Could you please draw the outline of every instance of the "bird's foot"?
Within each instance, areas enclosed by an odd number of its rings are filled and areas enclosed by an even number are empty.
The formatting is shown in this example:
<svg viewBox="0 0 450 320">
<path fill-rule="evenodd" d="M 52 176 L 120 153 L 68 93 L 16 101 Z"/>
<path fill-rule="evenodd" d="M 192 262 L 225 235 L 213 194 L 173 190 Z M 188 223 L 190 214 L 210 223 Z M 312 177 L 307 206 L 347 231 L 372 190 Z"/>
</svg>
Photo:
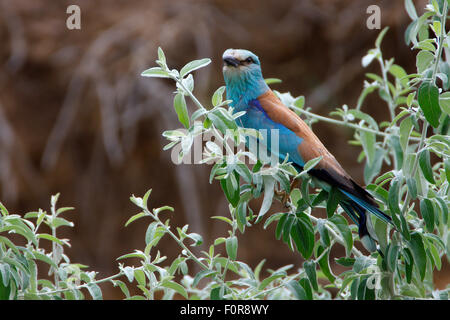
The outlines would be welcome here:
<svg viewBox="0 0 450 320">
<path fill-rule="evenodd" d="M 280 201 L 285 208 L 289 208 L 290 206 L 289 202 L 288 204 L 289 195 L 286 191 L 282 190 L 282 191 L 276 190 L 273 192 L 277 195 L 276 196 L 280 198 Z"/>
<path fill-rule="evenodd" d="M 288 208 L 292 205 L 288 202 L 290 196 L 290 192 L 289 191 L 289 193 L 283 190 L 274 190 L 275 194 L 279 197 L 281 202 L 284 207 Z M 290 190 L 291 191 L 296 187 L 298 186 L 300 180 L 296 179 L 292 181 L 290 185 Z"/>
</svg>

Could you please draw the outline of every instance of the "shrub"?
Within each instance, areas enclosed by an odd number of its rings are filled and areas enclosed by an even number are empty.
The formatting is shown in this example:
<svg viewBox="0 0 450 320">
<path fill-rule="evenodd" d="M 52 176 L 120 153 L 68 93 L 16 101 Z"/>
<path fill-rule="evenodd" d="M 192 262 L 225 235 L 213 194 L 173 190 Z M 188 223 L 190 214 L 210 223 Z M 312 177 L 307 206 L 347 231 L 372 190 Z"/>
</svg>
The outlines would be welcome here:
<svg viewBox="0 0 450 320">
<path fill-rule="evenodd" d="M 158 50 L 157 66 L 142 72 L 143 76 L 173 79 L 176 84 L 174 109 L 183 128 L 162 133 L 170 142 L 164 149 L 172 149 L 180 160 L 190 153 L 195 138 L 201 135 L 215 136 L 215 143 L 206 142 L 203 162 L 213 162 L 209 181 L 219 181 L 229 205 L 229 216 L 211 217 L 228 226 L 228 236 L 215 239 L 201 255 L 194 254 L 189 248 L 203 243 L 201 235 L 189 231 L 187 226 L 173 228 L 164 216 L 173 209 L 167 206 L 148 209 L 150 190 L 142 197 L 130 197 L 140 212 L 129 219 L 126 225 L 143 217 L 151 218 L 145 236 L 145 248 L 123 256 L 117 259 L 137 258 L 142 264 L 137 267 L 120 264 L 118 273 L 103 279 L 96 279 L 96 272 L 83 271 L 87 266 L 71 263 L 62 249 L 70 243 L 57 237 L 56 230 L 62 226 L 73 226 L 60 215 L 71 208 L 56 208 L 57 195 L 52 197 L 50 214 L 42 210 L 21 216 L 10 214 L 1 204 L 0 233 L 17 233 L 25 239 L 25 244 L 19 245 L 9 237 L 0 235 L 0 299 L 84 299 L 86 290 L 95 299 L 103 298 L 99 284 L 109 281 L 120 288 L 127 299 L 171 299 L 176 295 L 192 299 L 448 299 L 448 289 L 436 290 L 433 284 L 433 272 L 441 268 L 444 256 L 449 257 L 448 216 L 450 169 L 448 130 L 450 122 L 450 68 L 443 56 L 444 47 L 448 51 L 449 37 L 445 28 L 449 1 L 431 1 L 423 15 L 418 17 L 411 0 L 404 3 L 412 21 L 405 33 L 405 41 L 417 51 L 417 73 L 409 74 L 392 59 L 385 60 L 381 48 L 382 40 L 388 29 L 384 29 L 377 38 L 375 45 L 362 60 L 363 67 L 376 62 L 380 65 L 380 75 L 370 73 L 355 107 L 342 106 L 331 114 L 337 118 L 318 116 L 306 107 L 304 96 L 294 97 L 288 93 L 275 92 L 285 104 L 304 117 L 309 126 L 316 121 L 325 121 L 354 129 L 352 144 L 362 146 L 358 161 L 365 161 L 364 180 L 384 211 L 392 215 L 394 227 L 377 220 L 373 220 L 381 251 L 366 255 L 353 245 L 358 239 L 356 226 L 347 222 L 337 204 L 337 193 L 318 189 L 307 173 L 320 159 L 307 162 L 300 173 L 287 161 L 273 165 L 257 159 L 251 152 L 234 149 L 250 132 L 236 125 L 235 119 L 242 115 L 226 107 L 230 102 L 223 98 L 225 87 L 216 89 L 209 106 L 200 102 L 193 93 L 194 79 L 192 72 L 209 64 L 209 58 L 188 62 L 180 71 L 169 68 L 163 50 Z M 238 233 L 264 221 L 263 228 L 276 222 L 275 237 L 303 256 L 305 260 L 301 269 L 292 270 L 292 264 L 269 272 L 269 276 L 262 278 L 265 259 L 254 268 L 239 259 Z M 376 93 L 386 104 L 391 120 L 379 123 L 361 109 L 367 95 Z M 169 263 L 156 247 L 163 236 L 170 236 L 180 248 L 180 255 Z M 336 244 L 345 247 L 345 255 L 335 261 L 348 269 L 339 275 L 330 268 L 329 253 Z M 274 200 L 287 203 L 287 210 L 267 216 Z M 38 279 L 38 267 L 43 264 L 54 279 Z M 251 199 L 263 197 L 261 208 L 255 213 L 249 205 Z M 324 208 L 328 218 L 318 218 L 311 214 L 313 208 Z M 42 239 L 52 242 L 52 252 L 47 252 L 39 246 Z M 192 100 L 196 111 L 189 115 L 186 98 Z M 131 295 L 128 287 L 131 283 L 140 290 L 141 294 Z M 47 225 L 52 233 L 39 233 L 41 224 Z M 300 179 L 300 188 L 295 188 L 289 183 L 293 179 Z M 257 163 L 249 168 L 244 158 L 253 160 Z M 193 263 L 199 267 L 199 272 L 191 274 Z M 384 162 L 390 169 L 386 172 L 380 172 Z M 224 247 L 225 257 L 218 253 L 220 245 Z M 338 293 L 332 297 L 330 288 Z"/>
</svg>

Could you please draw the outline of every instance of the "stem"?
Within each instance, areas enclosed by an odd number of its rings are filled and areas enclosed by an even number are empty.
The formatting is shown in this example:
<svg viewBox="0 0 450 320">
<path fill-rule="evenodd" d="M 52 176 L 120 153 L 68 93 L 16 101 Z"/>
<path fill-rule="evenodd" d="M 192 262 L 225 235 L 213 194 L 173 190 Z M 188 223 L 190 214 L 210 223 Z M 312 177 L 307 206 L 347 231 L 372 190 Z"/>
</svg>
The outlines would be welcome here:
<svg viewBox="0 0 450 320">
<path fill-rule="evenodd" d="M 448 6 L 447 1 L 444 1 L 443 12 L 441 18 L 441 32 L 439 36 L 439 44 L 435 64 L 433 71 L 432 78 L 432 82 L 435 83 L 439 61 L 441 57 L 443 49 L 443 41 L 445 37 L 445 26 L 447 15 L 448 10 Z M 419 152 L 423 148 L 426 137 L 428 127 L 428 123 L 424 118 L 424 122 L 421 135 L 420 140 L 417 151 Z M 414 160 L 411 176 L 413 179 L 415 175 L 418 167 L 419 157 L 417 155 Z M 405 201 L 402 210 L 402 214 L 404 215 L 411 199 L 409 192 L 407 191 Z"/>
<path fill-rule="evenodd" d="M 54 241 L 52 241 L 52 260 L 56 266 L 58 263 L 55 253 L 56 253 L 58 244 Z M 56 211 L 56 201 L 52 201 L 51 209 L 52 217 L 52 221 L 53 221 L 57 218 Z M 56 288 L 59 289 L 59 277 L 56 269 L 53 269 L 54 277 L 54 283 Z M 51 228 L 53 237 L 56 238 L 56 227 L 52 226 Z"/>
<path fill-rule="evenodd" d="M 380 136 L 386 137 L 390 137 L 391 135 L 387 133 L 360 126 L 350 123 L 318 115 L 315 114 L 310 112 L 303 109 L 298 108 L 294 106 L 290 106 L 293 108 L 306 115 L 317 119 L 326 122 L 348 127 L 358 130 L 369 132 Z M 419 141 L 419 139 L 414 137 L 410 137 L 409 139 L 413 141 Z"/>
<path fill-rule="evenodd" d="M 330 246 L 323 251 L 314 261 L 316 263 L 317 263 L 321 260 L 323 256 L 328 253 L 333 245 L 334 245 L 335 241 L 333 240 L 330 244 Z"/>
<path fill-rule="evenodd" d="M 439 45 L 437 53 L 436 60 L 432 77 L 434 83 L 435 81 L 440 58 L 442 54 L 443 48 L 443 40 L 445 37 L 445 27 L 447 16 L 448 9 L 448 5 L 447 1 L 444 1 L 443 12 L 442 11 L 441 22 L 441 31 L 439 37 Z"/>
<path fill-rule="evenodd" d="M 201 109 L 206 111 L 207 110 L 201 103 L 193 94 L 191 91 L 186 88 L 180 79 L 174 78 L 174 79 L 185 92 L 188 93 L 189 96 L 197 106 Z"/>
<path fill-rule="evenodd" d="M 162 222 L 157 215 L 151 212 L 146 208 L 143 208 L 145 213 L 153 218 L 159 225 L 163 227 L 168 234 L 177 242 L 179 246 L 183 248 L 190 257 L 202 268 L 206 270 L 209 270 L 209 268 L 195 256 L 189 248 L 184 244 L 182 240 L 181 240 L 171 231 L 169 227 L 168 227 L 163 223 Z"/>
<path fill-rule="evenodd" d="M 392 121 L 395 117 L 395 110 L 394 112 L 395 105 L 389 89 L 386 66 L 385 66 L 382 55 L 380 49 L 380 55 L 378 58 L 379 63 L 381 68 L 383 79 L 384 84 L 384 88 L 388 97 L 388 106 L 390 112 L 391 120 Z"/>
<path fill-rule="evenodd" d="M 82 285 L 77 286 L 72 288 L 59 289 L 52 291 L 42 292 L 34 293 L 37 295 L 49 295 L 53 294 L 60 293 L 70 290 L 78 290 L 83 288 L 87 288 L 89 284 L 97 284 L 105 282 L 110 281 L 123 275 L 125 275 L 124 274 L 121 270 L 120 272 L 116 274 L 109 277 L 90 282 Z"/>
<path fill-rule="evenodd" d="M 268 289 L 253 295 L 246 299 L 247 300 L 252 300 L 256 298 L 261 295 L 265 295 L 270 292 L 281 288 L 285 286 L 291 281 L 303 275 L 303 271 L 299 273 L 291 276 L 289 278 L 289 276 L 282 282 L 277 286 Z"/>
</svg>

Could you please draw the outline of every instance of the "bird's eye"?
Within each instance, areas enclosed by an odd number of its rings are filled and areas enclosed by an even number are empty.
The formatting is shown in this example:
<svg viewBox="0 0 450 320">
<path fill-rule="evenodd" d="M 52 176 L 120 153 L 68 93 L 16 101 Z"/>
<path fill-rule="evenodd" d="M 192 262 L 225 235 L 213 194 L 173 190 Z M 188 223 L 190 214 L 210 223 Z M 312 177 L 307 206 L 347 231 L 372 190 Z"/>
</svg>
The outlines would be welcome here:
<svg viewBox="0 0 450 320">
<path fill-rule="evenodd" d="M 252 58 L 250 57 L 248 57 L 245 61 L 248 63 L 253 63 L 254 62 Z"/>
</svg>

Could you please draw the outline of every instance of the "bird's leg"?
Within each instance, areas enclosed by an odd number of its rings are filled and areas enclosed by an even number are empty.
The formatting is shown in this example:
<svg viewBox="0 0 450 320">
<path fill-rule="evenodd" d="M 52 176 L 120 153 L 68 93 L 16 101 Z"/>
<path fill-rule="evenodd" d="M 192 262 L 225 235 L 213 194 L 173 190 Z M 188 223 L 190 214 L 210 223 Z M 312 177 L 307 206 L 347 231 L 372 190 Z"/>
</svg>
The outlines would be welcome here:
<svg viewBox="0 0 450 320">
<path fill-rule="evenodd" d="M 279 197 L 281 198 L 281 203 L 282 203 L 284 207 L 288 208 L 289 206 L 287 202 L 290 195 L 290 193 L 288 193 L 285 191 L 281 191 L 275 190 L 275 194 Z M 291 182 L 290 187 L 290 188 L 291 193 L 293 189 L 298 186 L 299 182 L 299 180 L 297 179 L 295 179 Z"/>
</svg>

